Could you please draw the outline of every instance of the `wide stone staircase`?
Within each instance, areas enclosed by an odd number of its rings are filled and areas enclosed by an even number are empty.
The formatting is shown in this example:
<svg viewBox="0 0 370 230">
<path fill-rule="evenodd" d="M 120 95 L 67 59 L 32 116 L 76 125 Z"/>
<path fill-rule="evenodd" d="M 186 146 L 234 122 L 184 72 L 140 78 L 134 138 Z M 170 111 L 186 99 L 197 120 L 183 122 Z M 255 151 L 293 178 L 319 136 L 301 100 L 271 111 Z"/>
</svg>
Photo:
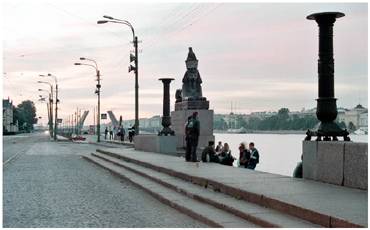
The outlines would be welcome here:
<svg viewBox="0 0 370 230">
<path fill-rule="evenodd" d="M 141 159 L 132 154 L 121 154 L 117 148 L 114 152 L 110 149 L 97 149 L 94 154 L 82 156 L 86 159 L 106 169 L 116 176 L 126 179 L 147 192 L 162 202 L 193 218 L 198 220 L 212 227 L 300 227 L 308 228 L 315 227 L 360 227 L 362 226 L 345 221 L 334 219 L 330 217 L 327 221 L 324 216 L 313 211 L 283 203 L 266 197 L 262 202 L 261 195 L 242 191 L 234 187 L 219 183 L 206 178 L 193 176 L 189 174 L 159 165 L 146 160 Z M 193 168 L 202 163 L 186 163 L 181 160 L 185 164 L 191 164 Z M 174 162 L 176 157 L 172 157 Z"/>
</svg>

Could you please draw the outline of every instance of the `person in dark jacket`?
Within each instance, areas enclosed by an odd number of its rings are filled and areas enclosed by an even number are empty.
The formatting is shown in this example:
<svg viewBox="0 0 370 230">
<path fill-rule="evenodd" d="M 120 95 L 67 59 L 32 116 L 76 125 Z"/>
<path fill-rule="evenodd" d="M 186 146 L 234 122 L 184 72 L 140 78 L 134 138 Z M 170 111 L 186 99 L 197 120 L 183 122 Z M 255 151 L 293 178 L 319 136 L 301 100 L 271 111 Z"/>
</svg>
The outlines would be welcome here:
<svg viewBox="0 0 370 230">
<path fill-rule="evenodd" d="M 216 153 L 214 147 L 214 141 L 209 141 L 209 145 L 203 150 L 202 155 L 202 161 L 205 162 L 219 162 L 219 158 L 216 155 Z"/>
<path fill-rule="evenodd" d="M 217 146 L 216 147 L 215 151 L 218 153 L 222 150 L 222 143 L 223 142 L 219 141 Z"/>
<path fill-rule="evenodd" d="M 249 159 L 250 159 L 250 152 L 246 147 L 244 143 L 240 143 L 239 150 L 239 163 L 240 167 L 247 167 Z"/>
<path fill-rule="evenodd" d="M 231 154 L 231 151 L 229 147 L 228 143 L 225 143 L 221 151 L 218 155 L 219 160 L 220 164 L 232 166 L 233 163 L 235 159 L 234 158 Z"/>
<path fill-rule="evenodd" d="M 254 147 L 254 143 L 252 141 L 249 145 L 250 155 L 250 161 L 249 159 L 248 164 L 246 168 L 251 169 L 255 169 L 256 166 L 259 162 L 259 154 L 258 150 Z"/>
<path fill-rule="evenodd" d="M 200 124 L 198 119 L 197 118 L 198 113 L 196 112 L 195 111 L 192 115 L 191 119 L 189 121 L 186 126 L 186 130 L 187 134 L 186 137 L 188 142 L 189 140 L 190 153 L 191 161 L 194 162 L 198 162 L 196 153 L 198 142 L 200 130 Z"/>
<path fill-rule="evenodd" d="M 124 141 L 125 133 L 125 128 L 124 130 L 123 126 L 121 126 L 120 131 L 120 135 L 121 141 Z"/>
</svg>

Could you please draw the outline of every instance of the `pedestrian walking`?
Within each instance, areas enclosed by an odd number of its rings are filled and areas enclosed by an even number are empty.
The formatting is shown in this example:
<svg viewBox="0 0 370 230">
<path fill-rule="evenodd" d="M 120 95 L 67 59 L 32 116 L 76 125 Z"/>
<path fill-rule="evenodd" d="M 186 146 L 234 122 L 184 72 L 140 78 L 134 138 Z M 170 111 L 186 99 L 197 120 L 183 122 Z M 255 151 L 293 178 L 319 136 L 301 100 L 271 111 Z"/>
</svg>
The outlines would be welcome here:
<svg viewBox="0 0 370 230">
<path fill-rule="evenodd" d="M 121 126 L 120 131 L 121 137 L 120 135 L 121 141 L 124 141 L 125 132 L 125 128 L 124 130 L 123 126 Z"/>
<path fill-rule="evenodd" d="M 129 138 L 130 144 L 133 140 L 133 137 L 135 133 L 135 126 L 133 126 L 129 128 L 128 131 Z"/>
<path fill-rule="evenodd" d="M 192 159 L 189 160 L 193 162 L 198 162 L 196 153 L 198 142 L 200 130 L 200 123 L 198 119 L 197 120 L 198 113 L 196 112 L 195 111 L 192 115 L 191 119 L 187 122 L 186 129 L 186 138 L 189 145 L 188 147 L 190 148 L 190 156 L 188 154 L 186 157 L 187 162 L 190 157 Z M 186 153 L 189 154 L 189 152 Z"/>
<path fill-rule="evenodd" d="M 109 135 L 110 133 L 109 139 L 112 140 L 113 138 L 113 131 L 111 127 L 109 127 Z"/>
<path fill-rule="evenodd" d="M 104 130 L 105 137 L 105 141 L 107 139 L 108 129 L 109 128 L 105 127 L 105 132 Z"/>
<path fill-rule="evenodd" d="M 253 142 L 250 142 L 249 146 L 250 154 L 250 161 L 249 159 L 248 164 L 246 168 L 251 169 L 255 169 L 256 166 L 259 162 L 259 153 L 257 149 L 255 147 Z"/>
</svg>

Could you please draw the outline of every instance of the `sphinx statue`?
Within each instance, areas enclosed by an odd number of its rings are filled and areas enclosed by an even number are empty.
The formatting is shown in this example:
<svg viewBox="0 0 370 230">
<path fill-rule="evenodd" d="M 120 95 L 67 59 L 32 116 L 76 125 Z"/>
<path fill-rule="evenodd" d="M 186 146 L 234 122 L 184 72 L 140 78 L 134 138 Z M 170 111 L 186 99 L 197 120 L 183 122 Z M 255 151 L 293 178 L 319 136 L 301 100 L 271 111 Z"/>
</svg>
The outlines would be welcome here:
<svg viewBox="0 0 370 230">
<path fill-rule="evenodd" d="M 197 68 L 198 66 L 198 61 L 192 49 L 192 47 L 189 47 L 189 50 L 187 58 L 185 62 L 186 62 L 186 66 L 187 70 L 182 80 L 183 83 L 182 88 L 181 96 L 181 100 L 205 100 L 202 96 L 202 90 L 201 85 L 202 81 L 199 72 Z"/>
</svg>

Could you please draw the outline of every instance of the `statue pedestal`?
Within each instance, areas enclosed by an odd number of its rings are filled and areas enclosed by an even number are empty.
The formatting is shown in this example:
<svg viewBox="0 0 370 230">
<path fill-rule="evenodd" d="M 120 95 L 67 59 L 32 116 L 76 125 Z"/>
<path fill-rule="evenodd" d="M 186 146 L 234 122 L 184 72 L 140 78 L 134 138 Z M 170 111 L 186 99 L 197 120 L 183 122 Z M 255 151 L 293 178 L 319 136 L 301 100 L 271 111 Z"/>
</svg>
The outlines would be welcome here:
<svg viewBox="0 0 370 230">
<path fill-rule="evenodd" d="M 207 146 L 209 141 L 214 141 L 215 139 L 213 132 L 213 114 L 214 114 L 213 110 L 202 109 L 198 110 L 192 109 L 190 110 L 179 110 L 171 112 L 172 124 L 172 128 L 175 132 L 177 140 L 177 148 L 186 148 L 185 135 L 185 123 L 187 122 L 187 118 L 193 114 L 193 112 L 198 112 L 198 119 L 200 123 L 200 133 L 198 145 L 198 150 Z M 198 155 L 198 159 L 200 159 L 199 157 Z M 184 102 L 179 102 L 182 103 Z"/>
<path fill-rule="evenodd" d="M 136 135 L 138 136 L 134 136 L 134 142 L 135 150 L 147 151 L 150 152 L 162 153 L 172 155 L 177 155 L 176 148 L 176 137 L 174 136 L 168 136 L 148 135 Z"/>
</svg>

